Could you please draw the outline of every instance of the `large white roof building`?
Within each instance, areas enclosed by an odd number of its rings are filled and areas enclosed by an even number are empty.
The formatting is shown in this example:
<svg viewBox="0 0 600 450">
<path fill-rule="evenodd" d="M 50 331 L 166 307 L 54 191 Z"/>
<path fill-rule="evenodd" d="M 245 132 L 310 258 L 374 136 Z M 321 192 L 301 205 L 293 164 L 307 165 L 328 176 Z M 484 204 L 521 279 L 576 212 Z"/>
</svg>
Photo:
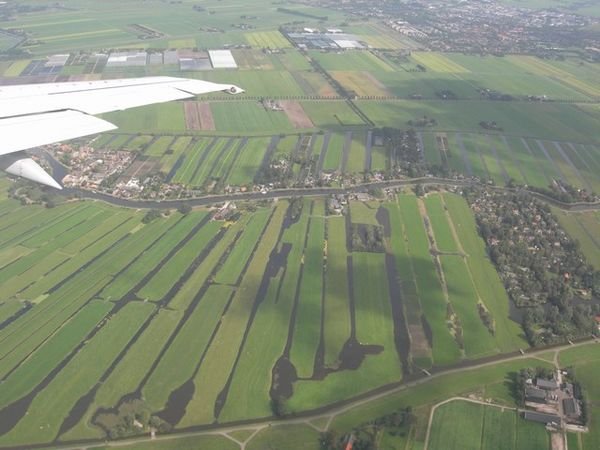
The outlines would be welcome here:
<svg viewBox="0 0 600 450">
<path fill-rule="evenodd" d="M 213 68 L 217 69 L 221 68 L 225 68 L 234 69 L 238 67 L 236 62 L 230 50 L 209 50 L 209 55 Z"/>
</svg>

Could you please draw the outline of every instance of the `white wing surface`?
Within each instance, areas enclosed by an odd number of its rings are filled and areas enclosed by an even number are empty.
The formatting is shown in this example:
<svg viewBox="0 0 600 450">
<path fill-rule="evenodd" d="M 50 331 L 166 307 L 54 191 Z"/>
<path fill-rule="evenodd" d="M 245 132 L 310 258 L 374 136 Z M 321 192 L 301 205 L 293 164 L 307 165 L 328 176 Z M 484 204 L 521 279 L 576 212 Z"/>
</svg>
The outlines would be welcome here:
<svg viewBox="0 0 600 450">
<path fill-rule="evenodd" d="M 107 121 L 73 110 L 34 114 L 0 119 L 0 155 L 3 155 L 43 145 L 116 129 L 117 127 Z"/>
<path fill-rule="evenodd" d="M 127 79 L 5 86 L 0 87 L 0 159 L 7 155 L 34 147 L 107 131 L 116 128 L 112 123 L 91 116 L 98 114 L 141 106 L 189 98 L 202 94 L 221 91 L 233 94 L 244 92 L 240 87 L 228 84 L 221 84 L 198 80 L 169 77 L 148 77 Z M 54 187 L 60 186 L 39 180 L 47 180 L 47 174 L 38 173 L 33 176 L 28 175 L 35 171 L 31 163 L 36 164 L 26 157 L 27 171 L 22 171 L 17 174 Z M 11 173 L 16 172 L 5 167 L 14 167 L 15 162 L 21 160 L 13 154 L 9 161 L 0 161 L 0 167 Z"/>
</svg>

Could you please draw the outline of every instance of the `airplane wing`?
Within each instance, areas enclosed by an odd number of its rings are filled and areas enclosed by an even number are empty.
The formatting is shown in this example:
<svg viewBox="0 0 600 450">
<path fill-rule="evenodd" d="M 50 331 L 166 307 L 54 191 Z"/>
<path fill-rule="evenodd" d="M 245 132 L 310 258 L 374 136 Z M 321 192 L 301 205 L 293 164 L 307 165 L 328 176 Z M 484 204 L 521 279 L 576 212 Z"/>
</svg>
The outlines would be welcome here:
<svg viewBox="0 0 600 450">
<path fill-rule="evenodd" d="M 223 91 L 232 94 L 237 94 L 245 91 L 235 85 L 214 83 L 201 80 L 185 79 L 170 77 L 148 77 L 142 78 L 5 86 L 0 86 L 0 168 L 11 174 L 21 176 L 60 189 L 60 185 L 32 160 L 24 155 L 22 151 L 30 148 L 103 132 L 118 128 L 112 124 L 92 115 L 147 105 L 194 97 L 200 94 Z"/>
</svg>

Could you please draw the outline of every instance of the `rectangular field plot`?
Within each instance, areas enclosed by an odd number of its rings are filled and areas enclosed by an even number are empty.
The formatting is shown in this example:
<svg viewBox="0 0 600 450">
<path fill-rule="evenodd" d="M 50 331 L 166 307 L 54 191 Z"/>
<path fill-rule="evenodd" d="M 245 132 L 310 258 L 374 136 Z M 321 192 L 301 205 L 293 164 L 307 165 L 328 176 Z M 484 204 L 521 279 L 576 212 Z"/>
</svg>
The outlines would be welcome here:
<svg viewBox="0 0 600 450">
<path fill-rule="evenodd" d="M 442 256 L 440 258 L 447 286 L 450 303 L 459 322 L 458 326 L 467 356 L 471 357 L 488 355 L 497 351 L 493 337 L 480 318 L 477 305 L 480 300 L 475 289 L 466 265 L 462 258 L 455 256 Z"/>
<path fill-rule="evenodd" d="M 292 343 L 290 358 L 299 376 L 304 377 L 312 376 L 317 352 L 321 337 L 321 325 L 323 298 L 323 282 L 325 218 L 317 216 L 324 214 L 324 203 L 318 200 L 314 205 L 312 213 L 317 217 L 311 217 L 304 256 L 304 261 L 300 288 L 298 294 L 298 306 Z"/>
<path fill-rule="evenodd" d="M 560 142 L 555 144 L 562 155 L 582 179 L 585 189 L 596 193 L 600 192 L 600 178 L 598 175 L 598 171 L 599 167 L 582 146 L 571 143 Z"/>
<path fill-rule="evenodd" d="M 266 111 L 264 107 L 258 103 L 254 102 L 212 102 L 211 107 L 217 131 L 232 133 L 254 133 L 261 132 L 268 133 L 272 132 L 276 133 L 294 130 L 293 126 L 283 111 Z"/>
<path fill-rule="evenodd" d="M 544 450 L 548 448 L 549 442 L 549 435 L 542 424 L 528 422 L 521 418 L 515 410 L 477 404 L 461 400 L 454 400 L 437 407 L 434 414 L 428 448 L 434 450 L 470 449 L 475 450 L 489 450 L 493 449 L 504 450 Z"/>
<path fill-rule="evenodd" d="M 469 80 L 462 79 L 453 73 L 420 72 L 412 71 L 399 70 L 395 72 L 376 72 L 372 73 L 372 77 L 376 79 L 378 84 L 384 86 L 391 95 L 404 98 L 409 98 L 416 96 L 427 99 L 436 99 L 443 98 L 444 95 L 451 95 L 461 99 L 480 99 L 480 94 Z"/>
<path fill-rule="evenodd" d="M 437 407 L 434 415 L 433 420 L 428 448 L 438 450 L 466 449 L 471 450 L 475 450 L 481 448 L 481 438 L 483 426 L 484 414 L 484 408 L 482 405 L 458 401 L 454 401 Z"/>
<path fill-rule="evenodd" d="M 465 200 L 459 196 L 446 193 L 443 197 L 450 219 L 450 223 L 454 230 L 462 248 L 467 257 L 466 262 L 471 280 L 479 298 L 494 321 L 493 329 L 495 345 L 503 352 L 514 350 L 526 346 L 518 324 L 509 318 L 509 299 L 500 278 L 488 256 L 484 242 L 479 235 L 474 217 Z"/>
<path fill-rule="evenodd" d="M 287 250 L 287 261 L 285 269 L 271 279 L 263 301 L 259 304 L 256 318 L 251 328 L 240 359 L 234 374 L 227 402 L 218 418 L 225 421 L 249 415 L 264 416 L 270 408 L 266 393 L 271 389 L 271 381 L 269 377 L 264 377 L 265 367 L 275 367 L 277 361 L 285 351 L 286 341 L 276 339 L 268 340 L 266 336 L 289 336 L 291 315 L 296 302 L 297 288 L 300 278 L 300 265 L 304 249 L 311 203 L 304 201 L 302 212 L 297 222 L 284 232 L 280 242 Z M 261 351 L 252 355 L 253 349 Z M 262 363 L 256 364 L 257 357 Z"/>
<path fill-rule="evenodd" d="M 4 72 L 4 76 L 9 77 L 18 77 L 25 68 L 30 64 L 31 60 L 20 60 L 12 63 Z"/>
<path fill-rule="evenodd" d="M 296 71 L 291 74 L 307 96 L 316 97 L 314 96 L 330 98 L 332 99 L 339 98 L 339 94 L 335 90 L 320 73 L 308 71 Z"/>
<path fill-rule="evenodd" d="M 290 49 L 285 51 L 285 53 L 276 55 L 275 56 L 279 61 L 285 69 L 291 72 L 298 71 L 307 71 L 311 69 L 311 67 L 306 57 L 295 49 L 294 50 Z"/>
<path fill-rule="evenodd" d="M 178 102 L 170 102 L 130 109 L 126 111 L 113 112 L 102 115 L 105 119 L 118 126 L 120 131 L 129 132 L 143 132 L 172 131 L 176 132 L 185 130 L 185 124 L 184 113 L 182 103 Z"/>
<path fill-rule="evenodd" d="M 580 248 L 590 264 L 596 268 L 600 268 L 600 217 L 593 212 L 571 213 L 567 213 L 561 210 L 553 209 L 553 212 L 558 219 L 561 225 L 571 237 L 579 242 Z"/>
<path fill-rule="evenodd" d="M 344 136 L 338 133 L 330 135 L 327 147 L 323 150 L 325 153 L 322 157 L 322 170 L 327 171 L 336 171 L 340 169 L 341 165 L 343 148 L 344 144 Z"/>
<path fill-rule="evenodd" d="M 246 39 L 251 46 L 257 48 L 268 48 L 272 49 L 281 48 L 291 48 L 292 46 L 290 42 L 278 31 L 263 31 L 261 32 L 254 32 L 245 34 Z"/>
<path fill-rule="evenodd" d="M 571 73 L 563 68 L 553 65 L 533 56 L 515 55 L 507 57 L 514 64 L 538 75 L 555 79 L 568 86 L 586 95 L 594 97 L 600 96 L 600 87 L 592 82 L 588 82 L 583 80 L 575 74 Z"/>
<path fill-rule="evenodd" d="M 356 104 L 377 126 L 406 127 L 409 120 L 414 120 L 426 116 L 436 119 L 437 125 L 428 129 L 449 131 L 481 133 L 483 128 L 479 125 L 482 120 L 496 122 L 503 130 L 502 134 L 514 136 L 525 136 L 548 140 L 596 144 L 599 139 L 596 132 L 599 110 L 585 109 L 581 106 L 573 104 L 553 102 L 532 103 L 516 102 L 482 101 L 475 102 L 467 101 L 433 101 L 425 100 L 419 101 L 399 100 L 391 102 L 381 101 L 357 100 Z"/>
<path fill-rule="evenodd" d="M 226 182 L 229 184 L 239 186 L 249 184 L 253 181 L 256 174 L 263 160 L 266 151 L 269 145 L 270 138 L 250 138 L 240 150 L 238 156 L 234 162 Z"/>
<path fill-rule="evenodd" d="M 326 223 L 327 243 L 327 254 L 325 284 L 325 292 L 323 318 L 324 322 L 324 363 L 326 367 L 337 367 L 340 362 L 340 354 L 344 345 L 351 335 L 351 318 L 350 314 L 347 258 L 346 237 L 346 230 L 344 218 L 329 218 Z"/>
<path fill-rule="evenodd" d="M 172 136 L 161 136 L 161 137 L 154 139 L 150 145 L 145 149 L 144 154 L 148 156 L 158 157 L 162 157 L 165 153 L 175 138 Z"/>
<path fill-rule="evenodd" d="M 211 336 L 220 319 L 231 296 L 231 288 L 223 286 L 212 286 L 205 294 L 184 323 L 166 352 L 160 360 L 159 364 L 153 372 L 144 388 L 145 399 L 154 410 L 162 409 L 168 399 L 169 393 L 176 389 L 193 376 L 201 360 L 202 355 L 210 343 Z"/>
<path fill-rule="evenodd" d="M 403 226 L 403 232 L 408 249 L 408 254 L 396 256 L 397 261 L 400 257 L 404 268 L 402 277 L 409 279 L 414 277 L 414 282 L 423 314 L 421 318 L 418 305 L 414 301 L 410 309 L 416 315 L 420 317 L 428 334 L 428 340 L 432 342 L 433 360 L 435 364 L 446 364 L 457 361 L 461 354 L 459 346 L 448 328 L 447 321 L 447 301 L 442 290 L 441 282 L 436 272 L 436 268 L 430 253 L 429 242 L 415 196 L 403 195 L 398 197 L 398 208 L 395 212 L 400 215 L 401 221 L 397 222 L 398 226 Z M 401 229 L 392 231 L 396 233 L 402 233 Z M 417 320 L 413 319 L 413 323 L 417 323 Z"/>
<path fill-rule="evenodd" d="M 215 138 L 199 138 L 191 141 L 181 159 L 177 163 L 177 169 L 175 173 L 170 175 L 172 181 L 185 184 L 191 183 L 205 158 L 207 153 L 214 144 L 216 140 Z"/>
<path fill-rule="evenodd" d="M 323 53 L 315 51 L 309 51 L 310 56 L 321 64 L 325 70 L 342 71 L 379 71 L 392 72 L 395 70 L 389 64 L 372 53 L 368 51 L 346 51 L 341 54 L 333 53 Z"/>
<path fill-rule="evenodd" d="M 403 220 L 397 203 L 390 203 L 384 206 L 388 213 L 391 228 L 390 243 L 391 251 L 395 259 L 396 269 L 401 285 L 401 291 L 404 304 L 404 312 L 408 333 L 410 337 L 410 351 L 414 364 L 418 367 L 428 368 L 432 365 L 431 346 L 423 325 L 423 312 L 421 308 L 416 281 L 410 254 Z"/>
<path fill-rule="evenodd" d="M 333 78 L 337 81 L 347 90 L 355 92 L 357 96 L 389 96 L 389 93 L 383 84 L 367 71 L 330 71 Z"/>
<path fill-rule="evenodd" d="M 424 202 L 425 202 L 427 216 L 434 233 L 436 245 L 439 251 L 450 253 L 459 251 L 453 235 L 453 231 L 450 227 L 447 216 L 445 211 L 445 207 L 440 196 L 438 195 L 428 195 Z"/>
<path fill-rule="evenodd" d="M 305 101 L 301 103 L 304 110 L 316 126 L 326 129 L 335 129 L 341 126 L 345 126 L 364 125 L 363 120 L 348 106 L 346 102 L 341 101 L 329 102 L 311 102 Z"/>
<path fill-rule="evenodd" d="M 238 65 L 241 70 L 261 70 L 265 71 L 274 70 L 283 70 L 287 68 L 280 64 L 274 63 L 272 56 L 274 55 L 267 55 L 260 50 L 252 49 L 245 49 L 243 50 L 232 50 L 232 53 Z M 295 51 L 289 50 L 288 52 L 292 53 Z"/>
<path fill-rule="evenodd" d="M 276 209 L 265 232 L 266 239 L 261 240 L 253 255 L 257 264 L 250 264 L 241 282 L 240 287 L 235 293 L 211 346 L 210 345 L 197 373 L 194 377 L 195 391 L 194 396 L 188 405 L 182 424 L 189 423 L 212 423 L 215 417 L 215 403 L 234 367 L 239 350 L 243 344 L 244 334 L 248 326 L 254 301 L 261 285 L 261 280 L 264 273 L 264 265 L 277 242 L 278 235 L 286 210 L 285 205 L 281 204 Z M 256 408 L 264 410 L 267 400 L 264 396 L 264 391 L 255 389 L 252 397 L 232 397 L 238 406 L 232 411 L 237 411 L 241 408 Z M 264 386 L 264 371 L 270 372 L 272 368 L 254 364 L 254 369 L 259 371 L 258 378 L 254 377 L 252 382 Z M 263 347 L 255 356 L 262 358 L 273 358 L 272 353 L 266 352 Z M 278 307 L 271 301 L 265 300 L 267 311 Z M 281 321 L 270 320 L 270 326 L 281 326 Z M 277 339 L 269 339 L 271 345 L 283 344 Z M 257 396 L 263 400 L 260 404 L 251 400 Z M 248 382 L 246 377 L 245 386 L 239 387 L 244 390 L 248 388 Z M 257 332 L 261 334 L 261 329 L 257 327 Z"/>
<path fill-rule="evenodd" d="M 438 53 L 434 53 L 412 52 L 411 55 L 414 60 L 423 65 L 433 72 L 448 73 L 468 73 L 469 70 L 445 56 Z"/>
<path fill-rule="evenodd" d="M 552 142 L 544 141 L 543 144 L 553 163 L 559 173 L 561 178 L 570 185 L 580 189 L 592 190 L 591 185 L 589 185 L 587 181 L 574 163 L 568 152 L 557 142 Z"/>
<path fill-rule="evenodd" d="M 237 85 L 245 89 L 248 94 L 255 98 L 260 96 L 275 97 L 302 96 L 304 92 L 300 87 L 290 72 L 281 70 L 245 70 L 241 71 L 215 71 L 198 73 L 201 79 L 218 83 L 229 84 L 229 83 Z M 224 93 L 216 93 L 212 95 L 222 97 Z"/>
</svg>

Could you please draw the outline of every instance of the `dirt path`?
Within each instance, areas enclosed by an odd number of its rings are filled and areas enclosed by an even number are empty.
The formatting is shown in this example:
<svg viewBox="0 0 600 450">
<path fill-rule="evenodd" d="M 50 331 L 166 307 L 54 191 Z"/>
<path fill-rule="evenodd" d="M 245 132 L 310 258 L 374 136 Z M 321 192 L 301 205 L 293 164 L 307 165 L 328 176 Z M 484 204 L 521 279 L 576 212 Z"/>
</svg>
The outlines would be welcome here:
<svg viewBox="0 0 600 450">
<path fill-rule="evenodd" d="M 553 432 L 552 434 L 551 432 L 551 449 L 554 450 L 567 450 L 567 448 L 566 437 L 564 433 Z"/>
</svg>

